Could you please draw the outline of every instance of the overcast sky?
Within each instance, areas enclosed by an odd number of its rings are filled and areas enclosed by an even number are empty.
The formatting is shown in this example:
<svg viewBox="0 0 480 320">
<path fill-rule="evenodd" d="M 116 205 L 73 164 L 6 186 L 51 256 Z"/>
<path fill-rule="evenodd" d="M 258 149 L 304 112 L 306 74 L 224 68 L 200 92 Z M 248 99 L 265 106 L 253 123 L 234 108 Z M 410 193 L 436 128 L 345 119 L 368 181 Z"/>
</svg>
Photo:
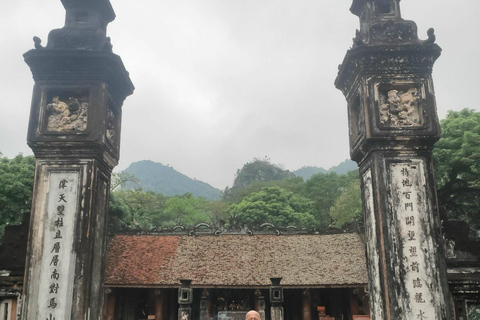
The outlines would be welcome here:
<svg viewBox="0 0 480 320">
<path fill-rule="evenodd" d="M 221 189 L 232 184 L 236 170 L 255 157 L 266 157 L 292 171 L 306 165 L 330 168 L 349 157 L 346 103 L 342 93 L 333 86 L 337 71 L 358 27 L 358 18 L 349 12 L 351 0 L 111 0 L 117 16 L 107 29 L 116 53 L 121 56 L 136 88 L 134 94 L 126 99 L 123 108 L 121 159 L 116 171 L 124 169 L 132 162 L 147 159 L 173 166 L 176 170 Z M 448 110 L 459 110 L 466 107 L 479 110 L 480 42 L 480 2 L 476 0 L 402 0 L 402 18 L 417 21 L 420 38 L 426 39 L 426 29 L 433 27 L 443 52 L 433 70 L 440 119 L 444 118 Z M 39 36 L 45 45 L 49 30 L 64 26 L 64 10 L 60 0 L 16 0 L 3 2 L 0 14 L 0 86 L 1 90 L 0 149 L 4 156 L 12 157 L 19 153 L 32 154 L 25 142 L 33 82 L 29 68 L 21 55 L 33 47 L 32 36 Z"/>
</svg>

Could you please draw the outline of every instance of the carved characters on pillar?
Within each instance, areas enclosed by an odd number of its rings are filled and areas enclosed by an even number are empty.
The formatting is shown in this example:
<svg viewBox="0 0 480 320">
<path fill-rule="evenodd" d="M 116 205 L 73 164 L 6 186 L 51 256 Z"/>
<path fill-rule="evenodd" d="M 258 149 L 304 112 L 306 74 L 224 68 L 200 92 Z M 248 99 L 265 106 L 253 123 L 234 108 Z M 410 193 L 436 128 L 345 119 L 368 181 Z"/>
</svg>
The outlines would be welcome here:
<svg viewBox="0 0 480 320">
<path fill-rule="evenodd" d="M 416 160 L 410 162 L 390 164 L 390 173 L 392 184 L 392 217 L 395 217 L 395 222 L 399 235 L 398 240 L 401 244 L 402 251 L 401 256 L 401 268 L 404 274 L 403 278 L 404 288 L 410 298 L 404 311 L 406 315 L 410 313 L 417 319 L 439 319 L 434 312 L 436 300 L 432 291 L 437 285 L 436 267 L 431 259 L 435 250 L 432 242 L 426 235 L 431 231 L 428 224 L 430 219 L 425 188 L 424 164 L 422 160 Z"/>
<path fill-rule="evenodd" d="M 390 127 L 417 127 L 423 125 L 423 120 L 421 116 L 421 104 L 422 100 L 419 94 L 419 90 L 415 87 L 411 87 L 403 90 L 399 89 L 380 90 L 379 95 L 379 104 L 380 124 Z"/>
<path fill-rule="evenodd" d="M 65 298 L 71 295 L 72 289 L 71 281 L 72 279 L 72 270 L 70 266 L 75 259 L 72 253 L 73 234 L 76 212 L 76 204 L 78 189 L 78 173 L 74 172 L 54 172 L 50 175 L 49 192 L 49 203 L 47 208 L 46 217 L 44 228 L 45 232 L 43 243 L 43 257 L 42 266 L 40 276 L 40 285 L 38 299 L 38 310 L 41 314 L 40 319 L 66 319 L 65 315 L 69 313 L 71 301 Z"/>
<path fill-rule="evenodd" d="M 88 110 L 89 104 L 87 101 L 87 97 L 83 95 L 54 95 L 46 106 L 47 122 L 47 131 L 62 132 L 85 131 L 87 127 Z"/>
</svg>

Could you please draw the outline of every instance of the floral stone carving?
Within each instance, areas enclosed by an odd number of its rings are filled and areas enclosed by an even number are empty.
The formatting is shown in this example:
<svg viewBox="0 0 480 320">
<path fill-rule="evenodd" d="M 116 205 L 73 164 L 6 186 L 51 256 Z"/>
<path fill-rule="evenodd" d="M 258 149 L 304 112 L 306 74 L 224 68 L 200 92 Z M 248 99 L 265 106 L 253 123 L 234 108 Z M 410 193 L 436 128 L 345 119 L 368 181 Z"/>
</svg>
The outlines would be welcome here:
<svg viewBox="0 0 480 320">
<path fill-rule="evenodd" d="M 87 126 L 88 102 L 81 102 L 76 98 L 70 97 L 65 101 L 60 100 L 59 96 L 54 96 L 51 103 L 47 104 L 46 108 L 48 117 L 47 128 L 48 131 L 66 132 L 73 131 L 84 131 Z"/>
<path fill-rule="evenodd" d="M 395 90 L 396 89 L 389 90 L 387 94 L 380 94 L 379 108 L 380 114 L 380 123 L 384 125 L 395 127 L 412 126 L 420 126 L 422 123 L 420 115 L 420 109 L 419 105 L 421 99 L 417 88 L 409 88 L 406 92 Z"/>
</svg>

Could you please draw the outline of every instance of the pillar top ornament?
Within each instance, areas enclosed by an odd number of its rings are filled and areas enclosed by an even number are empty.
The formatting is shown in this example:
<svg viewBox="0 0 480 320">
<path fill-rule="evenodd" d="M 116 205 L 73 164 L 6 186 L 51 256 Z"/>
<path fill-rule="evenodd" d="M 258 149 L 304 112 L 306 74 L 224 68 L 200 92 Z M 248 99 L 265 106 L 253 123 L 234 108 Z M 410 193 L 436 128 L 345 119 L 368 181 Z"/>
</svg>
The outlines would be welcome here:
<svg viewBox="0 0 480 320">
<path fill-rule="evenodd" d="M 428 37 L 426 40 L 420 40 L 418 36 L 416 23 L 412 21 L 402 19 L 401 14 L 399 0 L 354 0 L 350 9 L 353 14 L 357 15 L 360 19 L 360 30 L 358 30 L 354 39 L 354 47 L 368 45 L 366 46 L 385 45 L 411 44 L 434 43 L 435 41 L 434 29 L 429 29 L 427 33 Z"/>
<path fill-rule="evenodd" d="M 109 0 L 61 0 L 66 12 L 65 24 L 63 28 L 51 30 L 48 36 L 48 44 L 44 47 L 40 38 L 34 36 L 35 49 L 49 49 L 95 51 L 101 51 L 112 52 L 112 46 L 110 43 L 110 39 L 106 34 L 107 25 L 115 19 L 115 14 L 112 6 Z"/>
</svg>

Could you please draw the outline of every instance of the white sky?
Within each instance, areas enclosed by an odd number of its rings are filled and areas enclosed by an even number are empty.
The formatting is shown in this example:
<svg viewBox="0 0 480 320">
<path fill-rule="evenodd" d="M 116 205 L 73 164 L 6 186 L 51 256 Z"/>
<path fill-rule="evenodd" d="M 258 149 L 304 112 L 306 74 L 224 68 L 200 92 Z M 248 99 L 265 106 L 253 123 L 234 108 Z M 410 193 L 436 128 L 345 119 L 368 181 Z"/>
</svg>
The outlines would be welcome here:
<svg viewBox="0 0 480 320">
<path fill-rule="evenodd" d="M 121 160 L 117 170 L 125 169 L 131 162 L 147 159 L 171 165 L 178 171 L 222 189 L 232 184 L 236 170 L 255 157 L 267 157 L 291 170 L 307 165 L 329 168 L 349 157 L 346 103 L 342 93 L 333 86 L 337 71 L 358 27 L 358 18 L 349 12 L 351 0 L 111 0 L 118 18 L 109 25 L 108 34 L 112 39 L 114 52 L 121 56 L 136 88 L 134 94 L 126 99 L 123 109 Z M 433 69 L 439 115 L 442 119 L 448 110 L 459 110 L 466 107 L 480 110 L 476 92 L 479 88 L 480 2 L 476 0 L 403 0 L 401 4 L 403 18 L 417 21 L 420 38 L 426 39 L 426 29 L 433 27 L 443 52 Z M 29 69 L 21 55 L 33 47 L 32 36 L 40 36 L 45 46 L 49 30 L 63 26 L 64 10 L 60 0 L 17 0 L 3 2 L 0 14 L 0 90 L 1 94 L 0 137 L 0 150 L 5 156 L 12 157 L 19 153 L 32 154 L 25 142 L 33 81 Z"/>
</svg>

